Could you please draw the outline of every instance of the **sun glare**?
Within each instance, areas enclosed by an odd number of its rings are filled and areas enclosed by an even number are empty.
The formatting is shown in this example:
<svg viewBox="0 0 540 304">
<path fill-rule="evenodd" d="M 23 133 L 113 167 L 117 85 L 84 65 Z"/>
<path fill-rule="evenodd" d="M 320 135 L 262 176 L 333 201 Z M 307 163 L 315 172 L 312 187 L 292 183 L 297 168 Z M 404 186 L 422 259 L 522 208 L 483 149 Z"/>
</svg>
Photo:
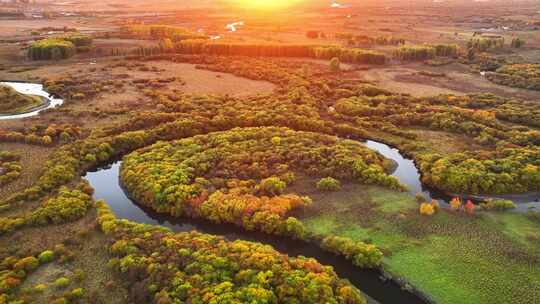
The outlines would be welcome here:
<svg viewBox="0 0 540 304">
<path fill-rule="evenodd" d="M 268 10 L 272 10 L 285 8 L 290 7 L 297 4 L 304 0 L 275 0 L 271 1 L 265 0 L 233 0 L 236 4 L 240 5 L 245 8 L 255 9 Z"/>
</svg>

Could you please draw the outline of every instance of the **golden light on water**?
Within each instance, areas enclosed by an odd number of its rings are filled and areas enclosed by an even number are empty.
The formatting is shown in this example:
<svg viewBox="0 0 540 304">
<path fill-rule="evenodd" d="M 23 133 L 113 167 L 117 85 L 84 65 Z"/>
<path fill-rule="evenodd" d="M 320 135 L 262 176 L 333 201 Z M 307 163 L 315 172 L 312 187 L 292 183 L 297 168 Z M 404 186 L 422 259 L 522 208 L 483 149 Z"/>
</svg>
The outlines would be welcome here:
<svg viewBox="0 0 540 304">
<path fill-rule="evenodd" d="M 239 5 L 245 8 L 251 9 L 268 10 L 272 10 L 281 9 L 293 6 L 306 0 L 275 0 L 271 1 L 267 0 L 232 0 L 233 4 Z"/>
</svg>

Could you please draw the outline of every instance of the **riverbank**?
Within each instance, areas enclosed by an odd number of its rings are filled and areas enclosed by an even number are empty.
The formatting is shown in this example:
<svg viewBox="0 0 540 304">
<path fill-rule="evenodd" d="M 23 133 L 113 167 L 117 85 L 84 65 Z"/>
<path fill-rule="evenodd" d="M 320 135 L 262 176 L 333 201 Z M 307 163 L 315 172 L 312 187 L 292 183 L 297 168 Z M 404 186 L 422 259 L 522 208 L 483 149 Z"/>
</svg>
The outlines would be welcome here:
<svg viewBox="0 0 540 304">
<path fill-rule="evenodd" d="M 523 213 L 527 212 L 531 209 L 540 209 L 540 192 L 532 192 L 520 194 L 515 194 L 497 195 L 493 194 L 477 195 L 461 193 L 454 193 L 432 188 L 422 183 L 422 172 L 418 169 L 418 165 L 414 158 L 414 156 L 383 140 L 378 139 L 380 142 L 369 140 L 365 143 L 368 147 L 380 153 L 398 164 L 392 175 L 399 179 L 401 183 L 407 186 L 410 194 L 414 196 L 420 193 L 427 201 L 436 200 L 447 208 L 451 198 L 459 198 L 463 201 L 470 200 L 477 204 L 491 200 L 495 200 L 499 199 L 512 201 L 518 206 L 514 211 Z"/>
<path fill-rule="evenodd" d="M 539 226 L 520 214 L 483 212 L 473 216 L 441 209 L 434 217 L 425 217 L 418 214 L 418 206 L 413 196 L 407 193 L 400 193 L 379 187 L 344 184 L 340 192 L 322 193 L 314 187 L 314 181 L 304 181 L 300 180 L 289 190 L 293 193 L 311 196 L 313 203 L 300 218 L 310 233 L 321 236 L 336 235 L 359 241 L 375 243 L 385 254 L 383 266 L 384 276 L 395 278 L 402 288 L 409 289 L 420 295 L 425 294 L 425 299 L 438 303 L 455 303 L 473 298 L 483 302 L 511 296 L 518 301 L 532 297 L 540 280 L 540 272 L 528 270 L 537 262 L 540 250 L 529 237 Z M 96 172 L 96 176 L 89 181 L 96 190 L 96 198 L 105 198 L 119 217 L 136 221 L 173 227 L 175 219 L 149 216 L 150 211 L 130 207 L 135 205 L 127 199 L 118 185 L 118 169 L 115 164 L 110 170 Z M 520 269 L 519 280 L 507 282 L 506 278 L 516 269 Z M 213 228 L 208 233 L 220 233 L 224 228 L 210 224 Z M 194 225 L 189 224 L 179 229 L 202 229 Z M 501 292 L 492 292 L 492 286 L 499 286 Z M 509 290 L 520 290 L 520 295 L 515 293 L 505 294 Z M 486 272 L 490 277 L 489 283 L 484 280 Z M 103 192 L 103 186 L 112 188 Z M 476 261 L 472 264 L 468 263 L 471 258 Z M 186 221 L 181 219 L 182 225 L 186 225 Z M 106 171 L 106 176 L 98 175 Z M 513 256 L 517 250 L 520 254 Z"/>
<path fill-rule="evenodd" d="M 41 111 L 59 106 L 63 104 L 63 100 L 56 98 L 48 93 L 43 89 L 43 85 L 39 84 L 20 82 L 0 82 L 0 85 L 8 86 L 13 89 L 17 92 L 26 96 L 34 98 L 38 98 L 42 101 L 38 104 L 33 104 L 26 108 L 18 109 L 12 113 L 4 113 L 0 114 L 0 120 L 19 119 L 33 116 L 38 115 Z"/>
<path fill-rule="evenodd" d="M 319 245 L 313 242 L 306 242 L 283 237 L 269 235 L 260 232 L 248 231 L 234 225 L 213 223 L 202 219 L 176 218 L 172 216 L 158 213 L 151 209 L 135 203 L 127 196 L 119 181 L 119 173 L 121 162 L 117 161 L 110 166 L 88 172 L 84 177 L 95 190 L 94 199 L 103 199 L 108 203 L 111 209 L 119 219 L 125 219 L 139 223 L 164 226 L 176 232 L 186 232 L 194 230 L 210 234 L 223 236 L 229 240 L 244 240 L 258 242 L 271 245 L 277 250 L 292 256 L 300 255 L 315 258 L 321 263 L 333 266 L 340 277 L 348 279 L 371 299 L 371 303 L 430 303 L 425 300 L 427 297 L 417 293 L 413 290 L 404 290 L 401 281 L 395 281 L 383 273 L 376 270 L 360 269 L 351 265 L 351 262 L 340 256 L 322 250 Z"/>
</svg>

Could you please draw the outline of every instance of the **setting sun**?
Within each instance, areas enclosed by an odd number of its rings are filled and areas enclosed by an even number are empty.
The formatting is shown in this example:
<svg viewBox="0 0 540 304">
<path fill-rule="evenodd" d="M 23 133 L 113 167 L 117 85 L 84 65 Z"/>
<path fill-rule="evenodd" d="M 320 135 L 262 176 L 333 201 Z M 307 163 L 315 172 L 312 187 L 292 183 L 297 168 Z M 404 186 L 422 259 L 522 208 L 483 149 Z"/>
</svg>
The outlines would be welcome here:
<svg viewBox="0 0 540 304">
<path fill-rule="evenodd" d="M 289 7 L 297 4 L 303 1 L 301 0 L 276 0 L 272 1 L 258 0 L 231 0 L 234 4 L 239 5 L 245 8 L 257 9 L 268 10 L 279 9 Z"/>
</svg>

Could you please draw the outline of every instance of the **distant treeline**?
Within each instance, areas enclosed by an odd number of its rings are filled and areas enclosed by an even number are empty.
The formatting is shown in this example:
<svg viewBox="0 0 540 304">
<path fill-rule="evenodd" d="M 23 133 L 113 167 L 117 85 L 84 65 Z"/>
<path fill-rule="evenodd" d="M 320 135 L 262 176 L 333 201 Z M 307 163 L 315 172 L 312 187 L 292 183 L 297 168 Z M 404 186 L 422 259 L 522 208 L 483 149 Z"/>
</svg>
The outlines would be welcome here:
<svg viewBox="0 0 540 304">
<path fill-rule="evenodd" d="M 129 36 L 134 36 L 138 38 L 149 39 L 163 39 L 168 38 L 175 42 L 188 39 L 205 39 L 209 38 L 205 35 L 193 32 L 185 28 L 181 27 L 172 26 L 164 25 L 133 25 L 122 28 L 122 33 Z"/>
<path fill-rule="evenodd" d="M 160 43 L 159 47 L 145 48 L 139 48 L 136 52 L 137 55 L 153 55 L 161 53 L 200 54 L 231 56 L 268 57 L 300 57 L 320 59 L 324 59 L 339 58 L 341 62 L 361 64 L 384 64 L 388 58 L 384 54 L 374 51 L 360 49 L 346 48 L 338 46 L 289 45 L 277 44 L 247 44 L 239 43 L 219 42 L 207 40 L 196 39 L 192 40 L 184 40 L 171 45 L 166 39 Z"/>
<path fill-rule="evenodd" d="M 387 45 L 400 45 L 405 44 L 405 39 L 397 37 L 391 36 L 381 36 L 373 37 L 365 35 L 357 35 L 350 33 L 336 33 L 335 36 L 336 39 L 347 40 L 350 45 L 366 44 Z"/>
<path fill-rule="evenodd" d="M 324 59 L 339 58 L 341 62 L 361 64 L 385 64 L 387 58 L 385 54 L 375 51 L 352 48 L 348 48 L 336 46 L 331 46 L 327 47 L 317 47 L 313 48 L 313 57 L 319 59 Z"/>
<path fill-rule="evenodd" d="M 493 49 L 499 49 L 503 48 L 505 40 L 503 37 L 490 37 L 488 38 L 474 38 L 470 39 L 467 43 L 467 47 L 470 49 L 473 49 L 484 52 Z"/>
<path fill-rule="evenodd" d="M 444 57 L 457 57 L 459 53 L 459 46 L 455 44 L 447 44 L 429 45 L 427 44 L 425 45 L 402 46 L 394 50 L 393 56 L 397 59 L 405 61 L 411 61 L 424 60 L 431 59 L 437 56 Z"/>
</svg>

